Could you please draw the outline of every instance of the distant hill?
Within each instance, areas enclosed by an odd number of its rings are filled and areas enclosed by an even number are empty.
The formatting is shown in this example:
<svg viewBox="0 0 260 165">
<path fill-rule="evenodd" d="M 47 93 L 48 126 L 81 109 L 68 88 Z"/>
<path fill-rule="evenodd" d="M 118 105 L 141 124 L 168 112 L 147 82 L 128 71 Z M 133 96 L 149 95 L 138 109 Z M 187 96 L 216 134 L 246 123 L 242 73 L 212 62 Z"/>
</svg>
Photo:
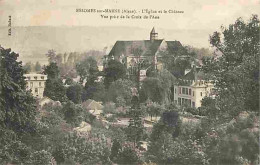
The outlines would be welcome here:
<svg viewBox="0 0 260 165">
<path fill-rule="evenodd" d="M 24 62 L 28 62 L 30 61 L 34 63 L 39 60 L 41 64 L 45 64 L 48 62 L 45 55 L 49 49 L 54 49 L 57 53 L 74 52 L 85 52 L 89 50 L 95 50 L 104 51 L 108 52 L 117 40 L 140 40 L 149 39 L 149 34 L 151 29 L 146 29 L 130 27 L 92 27 L 86 26 L 68 27 L 62 26 L 58 27 L 36 26 L 32 26 L 30 27 L 12 27 L 12 36 L 7 36 L 7 27 L 0 27 L 0 45 L 5 48 L 12 48 L 12 50 L 20 54 L 20 59 Z M 191 30 L 176 30 L 158 29 L 159 38 L 163 38 L 167 40 L 179 40 L 182 44 L 186 44 L 191 45 L 197 47 L 209 47 L 208 40 L 208 36 L 212 33 L 211 31 Z M 105 46 L 107 49 L 104 50 Z"/>
</svg>

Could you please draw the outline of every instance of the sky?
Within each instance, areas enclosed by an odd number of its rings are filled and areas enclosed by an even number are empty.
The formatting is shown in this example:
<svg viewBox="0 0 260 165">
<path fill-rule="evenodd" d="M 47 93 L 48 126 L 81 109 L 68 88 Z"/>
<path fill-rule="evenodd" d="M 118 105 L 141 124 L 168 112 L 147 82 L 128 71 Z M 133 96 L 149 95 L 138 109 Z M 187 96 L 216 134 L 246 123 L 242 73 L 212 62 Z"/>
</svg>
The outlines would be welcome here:
<svg viewBox="0 0 260 165">
<path fill-rule="evenodd" d="M 4 26 L 7 25 L 9 15 L 12 15 L 12 22 L 13 26 L 91 26 L 126 26 L 147 27 L 156 26 L 160 28 L 175 29 L 207 29 L 211 28 L 216 29 L 221 24 L 225 25 L 231 23 L 235 19 L 239 17 L 249 18 L 251 14 L 258 14 L 260 11 L 260 0 L 181 0 L 159 0 L 161 1 L 153 0 L 73 0 L 13 0 L 0 0 L 0 25 Z M 93 9 L 137 9 L 180 10 L 185 12 L 182 14 L 166 14 L 161 16 L 161 19 L 157 20 L 106 20 L 101 18 L 100 14 L 94 13 L 95 14 L 85 13 L 76 13 L 76 8 Z"/>
<path fill-rule="evenodd" d="M 215 31 L 219 31 L 221 25 L 226 26 L 235 22 L 237 18 L 241 17 L 245 20 L 248 20 L 252 14 L 256 14 L 260 15 L 260 0 L 164 0 L 71 0 L 0 0 L 0 44 L 6 47 L 10 47 L 19 52 L 21 56 L 28 59 L 34 56 L 45 58 L 44 53 L 38 51 L 46 51 L 56 46 L 59 52 L 80 50 L 78 51 L 84 51 L 87 49 L 101 49 L 106 46 L 110 46 L 118 40 L 139 40 L 148 39 L 150 30 L 155 26 L 160 38 L 171 40 L 178 40 L 185 44 L 197 47 L 210 47 L 208 40 L 210 35 Z M 144 9 L 160 11 L 158 10 L 175 10 L 182 11 L 185 13 L 165 14 L 152 14 L 160 17 L 160 19 L 107 19 L 101 18 L 101 13 L 76 12 L 76 9 L 103 9 L 137 10 L 136 16 L 143 16 L 148 14 L 139 13 Z M 12 37 L 8 37 L 7 32 L 9 17 L 11 15 Z M 92 31 L 84 30 L 75 32 L 70 29 L 76 27 L 86 27 L 91 27 Z M 38 29 L 33 27 L 48 27 L 57 27 L 48 30 L 44 29 Z M 117 13 L 108 14 L 103 15 L 113 16 L 114 15 L 119 16 L 127 14 Z M 15 31 L 15 27 L 22 27 L 31 27 L 26 30 L 22 29 Z M 62 29 L 62 34 L 58 34 L 60 27 L 65 27 L 69 29 Z M 22 42 L 25 36 L 27 42 Z M 82 41 L 77 45 L 74 43 Z M 134 14 L 128 14 L 130 17 Z"/>
</svg>

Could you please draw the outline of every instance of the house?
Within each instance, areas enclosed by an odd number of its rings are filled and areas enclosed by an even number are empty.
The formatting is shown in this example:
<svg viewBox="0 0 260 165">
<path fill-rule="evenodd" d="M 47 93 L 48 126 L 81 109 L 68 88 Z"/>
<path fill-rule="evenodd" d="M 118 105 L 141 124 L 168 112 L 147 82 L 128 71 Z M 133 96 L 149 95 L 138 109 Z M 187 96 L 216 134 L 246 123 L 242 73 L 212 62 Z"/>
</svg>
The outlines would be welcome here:
<svg viewBox="0 0 260 165">
<path fill-rule="evenodd" d="M 193 69 L 181 78 L 179 79 L 177 84 L 175 85 L 174 86 L 174 102 L 179 105 L 185 105 L 197 108 L 201 106 L 201 102 L 203 98 L 207 96 L 211 96 L 213 92 L 213 84 L 211 81 L 207 80 L 204 74 L 199 67 L 195 69 Z"/>
<path fill-rule="evenodd" d="M 47 79 L 47 75 L 42 74 L 30 73 L 31 74 L 26 74 L 24 75 L 25 79 L 25 80 L 27 83 L 26 89 L 29 90 L 31 90 L 32 95 L 39 98 L 43 98 L 43 96 L 45 85 Z"/>
<path fill-rule="evenodd" d="M 104 106 L 100 103 L 95 101 L 96 100 L 89 99 L 88 100 L 82 103 L 83 108 L 90 112 L 90 113 L 98 118 L 99 118 L 100 114 L 104 112 L 103 111 Z"/>
<path fill-rule="evenodd" d="M 104 67 L 106 67 L 106 61 L 112 59 L 117 60 L 124 64 L 127 70 L 128 77 L 135 76 L 139 68 L 140 72 L 140 81 L 144 80 L 146 73 L 147 69 L 153 67 L 154 69 L 161 70 L 163 66 L 162 63 L 163 56 L 166 54 L 171 55 L 176 55 L 180 51 L 184 49 L 182 45 L 179 41 L 167 41 L 163 39 L 158 39 L 158 34 L 153 27 L 150 33 L 150 39 L 148 40 L 121 41 L 116 41 L 116 42 L 110 52 L 105 59 Z"/>
<path fill-rule="evenodd" d="M 91 125 L 90 124 L 83 121 L 80 125 L 81 126 L 73 128 L 74 131 L 79 135 L 87 135 L 91 130 Z"/>
<path fill-rule="evenodd" d="M 38 104 L 41 108 L 42 107 L 47 104 L 51 104 L 57 106 L 62 106 L 60 102 L 59 101 L 55 101 L 45 96 L 41 98 L 38 100 Z"/>
</svg>

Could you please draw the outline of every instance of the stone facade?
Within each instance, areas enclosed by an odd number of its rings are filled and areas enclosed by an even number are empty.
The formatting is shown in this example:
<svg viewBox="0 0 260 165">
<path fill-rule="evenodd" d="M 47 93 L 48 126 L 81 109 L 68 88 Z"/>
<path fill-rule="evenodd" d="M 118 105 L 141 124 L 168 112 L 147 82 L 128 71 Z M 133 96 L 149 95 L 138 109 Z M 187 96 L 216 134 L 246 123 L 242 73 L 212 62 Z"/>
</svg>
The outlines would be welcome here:
<svg viewBox="0 0 260 165">
<path fill-rule="evenodd" d="M 45 87 L 45 83 L 47 79 L 47 75 L 32 73 L 30 74 L 25 74 L 24 76 L 27 83 L 27 90 L 30 90 L 33 95 L 34 96 L 39 98 L 43 98 L 43 95 Z"/>
</svg>

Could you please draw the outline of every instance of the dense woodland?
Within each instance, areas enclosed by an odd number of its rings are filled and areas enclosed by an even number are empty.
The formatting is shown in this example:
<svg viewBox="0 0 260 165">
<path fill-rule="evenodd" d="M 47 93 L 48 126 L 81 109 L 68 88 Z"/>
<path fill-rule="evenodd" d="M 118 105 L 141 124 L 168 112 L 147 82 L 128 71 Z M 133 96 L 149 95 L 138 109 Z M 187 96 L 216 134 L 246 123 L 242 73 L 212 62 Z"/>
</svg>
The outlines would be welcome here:
<svg viewBox="0 0 260 165">
<path fill-rule="evenodd" d="M 83 164 L 140 164 L 147 165 L 164 164 L 185 165 L 189 164 L 200 165 L 239 165 L 259 165 L 259 68 L 260 46 L 260 32 L 259 19 L 257 15 L 253 15 L 247 22 L 239 18 L 232 24 L 227 27 L 221 27 L 221 31 L 213 33 L 210 37 L 210 42 L 216 51 L 212 54 L 205 49 L 197 49 L 190 47 L 185 47 L 185 51 L 191 57 L 187 59 L 177 59 L 178 55 L 173 56 L 166 53 L 163 60 L 165 67 L 160 73 L 155 70 L 149 70 L 148 76 L 142 84 L 127 78 L 125 66 L 118 61 L 112 60 L 108 61 L 107 66 L 101 73 L 98 69 L 99 59 L 94 57 L 101 52 L 93 51 L 72 60 L 63 60 L 64 54 L 57 54 L 53 49 L 46 53 L 50 63 L 42 68 L 38 62 L 34 66 L 30 64 L 22 65 L 17 59 L 19 55 L 10 49 L 0 48 L 0 132 L 0 164 L 25 164 L 40 165 L 59 164 L 64 165 Z M 202 100 L 202 107 L 196 109 L 188 107 L 175 105 L 172 99 L 172 87 L 184 70 L 191 68 L 191 64 L 195 65 L 198 60 L 202 61 L 202 68 L 209 80 L 214 80 L 217 94 L 215 98 L 207 97 Z M 31 71 L 41 72 L 48 75 L 44 95 L 56 102 L 39 107 L 36 100 L 29 91 L 26 91 L 26 83 L 23 75 Z M 112 125 L 107 125 L 84 109 L 84 102 L 89 99 L 102 102 L 104 106 L 102 117 L 111 123 L 122 117 L 130 118 L 129 126 L 120 127 Z M 93 126 L 89 135 L 81 136 L 74 132 L 73 128 L 78 127 L 83 120 Z M 160 116 L 160 120 L 154 123 L 153 127 L 149 129 L 144 127 L 143 120 L 147 116 L 152 118 Z M 148 151 L 144 150 L 141 146 L 142 141 L 148 142 Z M 137 95 L 133 95 L 132 88 L 139 86 Z M 77 75 L 81 77 L 79 82 L 72 81 Z M 100 76 L 104 77 L 101 81 L 97 81 Z M 187 122 L 183 118 L 192 119 Z"/>
</svg>

